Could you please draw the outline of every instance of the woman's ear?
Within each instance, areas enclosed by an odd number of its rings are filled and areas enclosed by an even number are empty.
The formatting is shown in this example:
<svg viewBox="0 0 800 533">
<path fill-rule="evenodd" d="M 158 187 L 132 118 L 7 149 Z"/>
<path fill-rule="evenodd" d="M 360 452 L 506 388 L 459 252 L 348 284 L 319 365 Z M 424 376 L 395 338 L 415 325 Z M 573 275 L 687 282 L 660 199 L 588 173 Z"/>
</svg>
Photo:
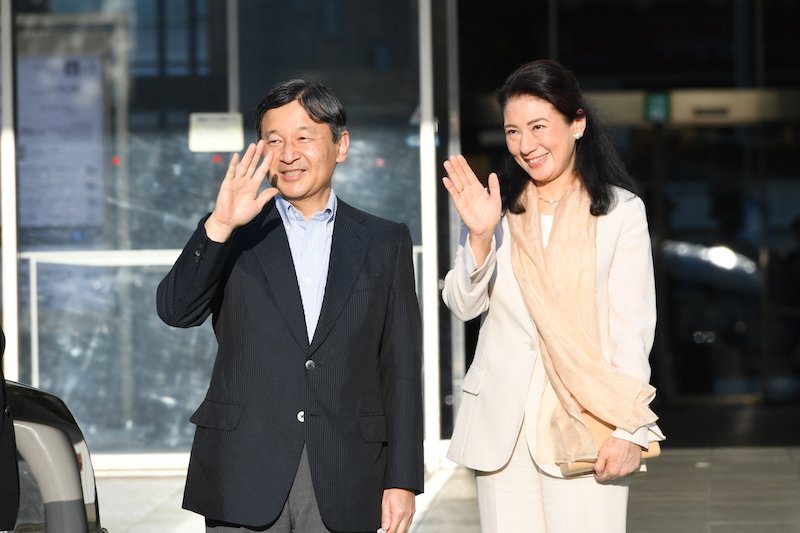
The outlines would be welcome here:
<svg viewBox="0 0 800 533">
<path fill-rule="evenodd" d="M 573 128 L 573 133 L 576 138 L 577 139 L 581 138 L 585 132 L 587 121 L 586 115 L 582 109 L 579 109 L 577 115 L 572 124 Z"/>
</svg>

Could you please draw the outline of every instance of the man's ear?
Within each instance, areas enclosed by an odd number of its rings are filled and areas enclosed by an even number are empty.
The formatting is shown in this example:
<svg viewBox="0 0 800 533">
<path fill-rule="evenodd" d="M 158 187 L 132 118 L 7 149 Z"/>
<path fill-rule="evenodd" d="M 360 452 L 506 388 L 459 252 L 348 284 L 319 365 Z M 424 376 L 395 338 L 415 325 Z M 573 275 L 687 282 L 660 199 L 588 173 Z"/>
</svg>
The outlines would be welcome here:
<svg viewBox="0 0 800 533">
<path fill-rule="evenodd" d="M 336 162 L 339 163 L 344 162 L 347 156 L 350 142 L 349 136 L 349 132 L 343 131 L 337 144 L 337 155 Z"/>
</svg>

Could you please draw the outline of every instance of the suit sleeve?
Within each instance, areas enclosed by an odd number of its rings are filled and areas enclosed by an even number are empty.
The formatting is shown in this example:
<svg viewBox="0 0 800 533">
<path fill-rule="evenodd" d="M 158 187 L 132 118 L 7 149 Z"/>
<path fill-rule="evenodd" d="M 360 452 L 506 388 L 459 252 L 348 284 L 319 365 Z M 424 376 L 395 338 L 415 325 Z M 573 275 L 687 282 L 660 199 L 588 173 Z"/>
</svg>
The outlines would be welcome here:
<svg viewBox="0 0 800 533">
<path fill-rule="evenodd" d="M 638 197 L 630 200 L 621 199 L 618 207 L 626 211 L 609 274 L 609 329 L 612 353 L 611 358 L 612 365 L 624 372 L 649 383 L 651 373 L 649 355 L 653 345 L 656 322 L 656 300 L 653 262 L 649 231 L 643 202 Z M 612 436 L 636 443 L 644 448 L 648 447 L 648 441 L 664 439 L 660 430 L 655 424 L 650 427 L 642 427 L 632 434 L 618 428 Z"/>
<path fill-rule="evenodd" d="M 636 377 L 647 383 L 650 379 L 649 353 L 653 346 L 656 322 L 656 308 L 655 285 L 652 252 L 644 205 L 639 198 L 626 201 L 622 199 L 619 207 L 625 209 L 625 216 L 610 268 L 608 284 L 609 312 L 609 330 L 611 346 L 611 364 L 625 373 Z"/>
<path fill-rule="evenodd" d="M 218 288 L 233 237 L 225 243 L 217 243 L 207 237 L 204 226 L 207 216 L 200 221 L 197 229 L 189 240 L 173 267 L 157 288 L 157 309 L 159 317 L 169 326 L 186 328 L 201 325 L 211 313 L 213 300 Z"/>
<path fill-rule="evenodd" d="M 424 475 L 422 393 L 422 351 L 421 347 L 422 333 L 420 311 L 415 289 L 411 239 L 409 231 L 405 225 L 401 225 L 399 243 L 385 322 L 380 357 L 381 375 L 387 423 L 388 443 L 388 459 L 385 480 L 385 488 L 404 488 L 419 494 L 423 491 Z"/>
</svg>

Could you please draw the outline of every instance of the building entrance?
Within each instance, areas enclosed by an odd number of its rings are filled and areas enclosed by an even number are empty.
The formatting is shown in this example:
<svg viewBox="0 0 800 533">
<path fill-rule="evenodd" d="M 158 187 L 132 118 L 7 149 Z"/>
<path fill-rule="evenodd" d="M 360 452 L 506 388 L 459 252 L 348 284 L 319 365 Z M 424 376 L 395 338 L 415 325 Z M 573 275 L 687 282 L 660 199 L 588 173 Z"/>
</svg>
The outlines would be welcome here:
<svg viewBox="0 0 800 533">
<path fill-rule="evenodd" d="M 654 243 L 659 297 L 659 324 L 657 344 L 653 354 L 654 379 L 664 400 L 748 403 L 796 400 L 800 394 L 800 225 L 800 175 L 792 164 L 793 155 L 799 152 L 797 95 L 789 91 L 701 91 L 668 92 L 670 107 L 664 121 L 620 133 L 622 143 L 629 148 L 632 167 L 644 184 Z"/>
</svg>

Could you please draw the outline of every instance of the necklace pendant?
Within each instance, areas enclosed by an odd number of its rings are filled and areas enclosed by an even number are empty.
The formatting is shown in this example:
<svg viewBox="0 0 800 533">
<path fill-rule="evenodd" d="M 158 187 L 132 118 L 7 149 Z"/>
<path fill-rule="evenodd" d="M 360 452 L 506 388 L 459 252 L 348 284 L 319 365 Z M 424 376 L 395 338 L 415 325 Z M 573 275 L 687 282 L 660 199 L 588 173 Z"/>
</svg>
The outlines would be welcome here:
<svg viewBox="0 0 800 533">
<path fill-rule="evenodd" d="M 552 205 L 560 200 L 557 199 L 549 199 L 549 200 L 542 197 L 541 195 L 537 195 L 539 199 L 551 205 Z"/>
</svg>

